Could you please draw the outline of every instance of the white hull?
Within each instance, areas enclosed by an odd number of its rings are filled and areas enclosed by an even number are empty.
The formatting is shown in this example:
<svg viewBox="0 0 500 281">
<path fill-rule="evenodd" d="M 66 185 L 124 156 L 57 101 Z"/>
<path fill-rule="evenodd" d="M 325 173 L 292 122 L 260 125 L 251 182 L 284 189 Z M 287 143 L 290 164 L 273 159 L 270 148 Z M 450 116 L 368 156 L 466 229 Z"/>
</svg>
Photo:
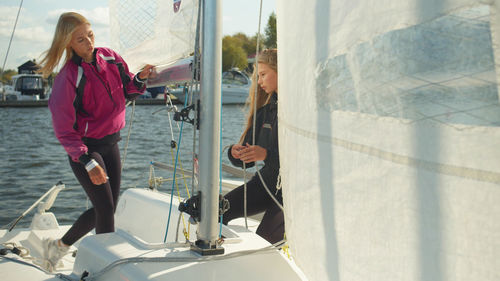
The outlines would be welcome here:
<svg viewBox="0 0 500 281">
<path fill-rule="evenodd" d="M 248 88 L 242 88 L 227 86 L 222 86 L 222 104 L 226 105 L 229 104 L 245 104 L 248 97 Z M 169 92 L 172 94 L 180 101 L 184 103 L 186 97 L 183 88 L 180 88 Z M 193 92 L 193 100 L 199 99 L 199 95 L 198 92 Z"/>
<path fill-rule="evenodd" d="M 4 92 L 7 100 L 36 100 L 47 99 L 48 97 L 46 89 L 43 88 L 43 77 L 38 74 L 20 74 L 12 77 L 12 85 L 4 86 L 4 89 L 0 92 Z"/>
<path fill-rule="evenodd" d="M 76 259 L 69 254 L 62 259 L 62 266 L 55 272 L 79 281 L 84 272 L 88 272 L 98 280 L 193 280 L 197 279 L 210 280 L 305 280 L 298 269 L 282 252 L 275 249 L 269 249 L 269 243 L 254 233 L 259 222 L 249 219 L 249 230 L 245 229 L 243 218 L 231 223 L 230 227 L 223 226 L 222 234 L 225 238 L 223 247 L 225 251 L 223 255 L 204 257 L 190 250 L 190 244 L 186 243 L 182 231 L 182 220 L 177 233 L 176 232 L 179 215 L 178 209 L 178 199 L 174 198 L 167 243 L 163 243 L 170 204 L 170 195 L 144 189 L 128 189 L 121 197 L 115 217 L 116 232 L 97 235 L 88 235 L 75 244 L 72 250 L 77 250 Z M 20 280 L 59 280 L 53 274 L 42 271 L 38 266 L 41 254 L 40 241 L 48 237 L 57 238 L 62 236 L 69 226 L 56 226 L 49 230 L 25 229 L 14 230 L 8 234 L 5 230 L 0 231 L 0 244 L 11 242 L 30 250 L 30 254 L 35 260 L 24 259 L 10 252 L 6 257 L 19 260 L 28 264 L 22 264 L 1 258 L 0 269 L 3 281 Z M 196 226 L 190 225 L 190 241 L 196 241 Z M 124 263 L 100 273 L 107 266 L 120 260 Z M 244 252 L 267 248 L 267 250 L 250 254 Z M 122 259 L 134 258 L 133 262 L 127 262 Z M 188 217 L 183 215 L 187 226 Z M 180 239 L 176 243 L 176 233 Z M 99 272 L 99 276 L 94 276 Z"/>
</svg>

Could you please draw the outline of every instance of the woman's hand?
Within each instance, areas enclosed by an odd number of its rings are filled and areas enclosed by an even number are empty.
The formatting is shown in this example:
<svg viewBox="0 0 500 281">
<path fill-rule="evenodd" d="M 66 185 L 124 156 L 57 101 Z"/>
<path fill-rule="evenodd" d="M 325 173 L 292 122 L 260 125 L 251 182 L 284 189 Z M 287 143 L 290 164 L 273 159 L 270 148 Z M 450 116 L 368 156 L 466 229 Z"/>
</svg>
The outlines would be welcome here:
<svg viewBox="0 0 500 281">
<path fill-rule="evenodd" d="M 242 148 L 238 151 L 239 153 L 239 159 L 245 163 L 247 163 L 264 160 L 267 156 L 267 150 L 264 148 L 260 146 L 256 145 L 249 145 L 248 142 L 245 146 L 241 146 Z"/>
<path fill-rule="evenodd" d="M 145 66 L 139 74 L 139 78 L 143 80 L 145 80 L 149 78 L 155 78 L 157 74 L 156 71 L 155 67 L 153 65 L 149 65 L 149 64 Z"/>
<path fill-rule="evenodd" d="M 103 184 L 107 182 L 108 178 L 104 170 L 101 166 L 98 165 L 96 166 L 88 172 L 90 178 L 93 184 L 98 185 L 99 185 Z"/>
<path fill-rule="evenodd" d="M 231 149 L 231 155 L 236 159 L 240 159 L 241 150 L 246 147 L 239 144 L 234 144 Z"/>
</svg>

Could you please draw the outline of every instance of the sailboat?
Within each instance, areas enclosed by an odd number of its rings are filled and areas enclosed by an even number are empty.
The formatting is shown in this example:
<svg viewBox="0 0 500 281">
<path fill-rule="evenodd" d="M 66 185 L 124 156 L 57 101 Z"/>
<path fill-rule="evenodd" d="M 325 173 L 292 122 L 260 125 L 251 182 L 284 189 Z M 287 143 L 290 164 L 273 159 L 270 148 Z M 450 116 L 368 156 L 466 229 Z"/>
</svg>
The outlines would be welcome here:
<svg viewBox="0 0 500 281">
<path fill-rule="evenodd" d="M 249 90 L 250 90 L 251 80 L 245 72 L 241 71 L 237 68 L 234 68 L 229 70 L 222 73 L 222 104 L 225 105 L 234 104 L 238 104 L 242 105 L 247 101 Z M 174 89 L 169 89 L 168 93 L 173 95 L 180 101 L 184 101 L 189 94 L 184 86 L 181 86 Z M 199 98 L 199 93 L 200 92 L 196 91 L 192 93 L 193 98 Z"/>
<path fill-rule="evenodd" d="M 277 1 L 277 15 L 279 78 L 280 170 L 284 201 L 287 240 L 293 260 L 289 260 L 243 226 L 223 227 L 224 253 L 204 258 L 179 244 L 163 244 L 151 230 L 153 225 L 166 223 L 152 215 L 168 207 L 169 196 L 142 190 L 127 190 L 122 196 L 117 212 L 117 233 L 85 237 L 80 243 L 73 267 L 61 272 L 66 276 L 88 275 L 98 280 L 188 280 L 195 279 L 214 280 L 471 280 L 499 280 L 500 240 L 500 164 L 500 116 L 498 75 L 500 36 L 499 1 L 469 0 L 430 1 L 418 0 L 399 1 L 347 0 L 290 1 Z M 216 220 L 202 217 L 197 236 L 208 249 L 215 245 Z M 219 164 L 207 163 L 211 157 L 200 153 L 200 186 L 216 186 L 215 179 L 208 171 Z M 1 259 L 0 270 L 9 274 L 14 270 L 39 271 Z M 143 214 L 127 213 L 132 204 L 140 207 L 141 202 L 153 203 L 145 221 Z M 203 10 L 203 21 L 220 18 L 220 12 L 206 1 Z M 205 103 L 207 96 L 202 94 L 202 120 L 209 120 L 206 109 L 219 107 L 218 103 Z M 212 128 L 200 126 L 200 140 L 217 128 L 217 118 L 213 118 Z M 204 45 L 202 58 L 219 59 L 217 52 L 210 53 Z M 213 197 L 201 200 L 205 207 L 218 205 Z M 27 241 L 42 231 L 33 231 L 16 241 Z M 210 95 L 220 93 L 217 77 Z M 206 75 L 206 60 L 202 65 L 202 86 Z M 209 153 L 218 153 L 217 145 L 213 145 Z M 188 262 L 186 256 L 198 258 Z M 8 235 L 0 232 L 2 239 Z"/>
<path fill-rule="evenodd" d="M 279 248 L 270 244 L 255 233 L 257 222 L 249 219 L 245 224 L 242 220 L 230 226 L 219 224 L 220 205 L 219 200 L 220 173 L 219 169 L 220 149 L 221 69 L 222 25 L 221 0 L 200 2 L 202 39 L 200 87 L 201 99 L 198 107 L 199 143 L 197 174 L 198 191 L 196 195 L 183 202 L 171 195 L 152 189 L 129 188 L 121 195 L 115 216 L 115 232 L 84 237 L 69 249 L 72 255 L 66 255 L 59 264 L 55 273 L 45 272 L 41 267 L 41 240 L 48 237 L 60 237 L 70 226 L 60 226 L 52 213 L 48 212 L 58 193 L 66 187 L 60 182 L 54 186 L 18 218 L 9 229 L 0 231 L 0 242 L 3 246 L 0 263 L 3 280 L 193 280 L 201 278 L 205 280 L 303 280 L 299 270 Z M 172 7 L 172 20 L 189 12 L 189 7 L 194 8 L 194 15 L 198 10 L 197 1 L 175 1 Z M 34 208 L 38 209 L 29 228 L 14 229 L 16 223 Z M 141 57 L 141 53 L 132 47 L 135 58 Z M 170 18 L 158 7 L 162 19 Z M 188 230 L 179 226 L 189 221 Z M 126 59 L 130 52 L 124 51 L 123 55 Z M 139 44 L 149 44 L 147 38 Z M 110 5 L 122 3 L 117 0 Z M 134 68 L 134 60 L 129 65 Z"/>
</svg>

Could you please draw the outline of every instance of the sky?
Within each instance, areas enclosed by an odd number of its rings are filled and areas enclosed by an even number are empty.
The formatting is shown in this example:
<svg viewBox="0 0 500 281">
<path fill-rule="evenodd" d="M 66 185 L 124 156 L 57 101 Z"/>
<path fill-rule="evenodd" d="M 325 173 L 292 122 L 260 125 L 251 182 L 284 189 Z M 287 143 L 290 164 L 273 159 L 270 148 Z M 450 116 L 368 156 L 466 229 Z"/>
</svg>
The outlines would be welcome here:
<svg viewBox="0 0 500 281">
<path fill-rule="evenodd" d="M 22 6 L 17 24 L 6 62 L 5 60 L 6 54 L 21 0 L 0 0 L 0 69 L 5 64 L 5 69 L 13 69 L 17 71 L 18 66 L 31 59 L 39 59 L 41 54 L 49 48 L 51 43 L 58 18 L 62 12 L 72 11 L 79 12 L 91 22 L 96 38 L 95 46 L 109 46 L 109 12 L 107 0 L 28 0 L 22 1 Z M 232 35 L 240 31 L 251 36 L 257 34 L 259 14 L 260 0 L 222 0 L 223 6 L 223 35 Z M 275 9 L 275 0 L 263 0 L 261 30 L 263 34 L 269 16 Z"/>
</svg>

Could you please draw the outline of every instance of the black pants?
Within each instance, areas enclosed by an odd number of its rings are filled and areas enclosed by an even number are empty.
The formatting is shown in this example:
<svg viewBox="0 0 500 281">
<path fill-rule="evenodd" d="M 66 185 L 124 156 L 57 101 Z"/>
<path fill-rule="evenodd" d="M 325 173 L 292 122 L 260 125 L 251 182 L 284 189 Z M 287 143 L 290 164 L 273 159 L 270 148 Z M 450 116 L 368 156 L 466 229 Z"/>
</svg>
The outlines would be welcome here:
<svg viewBox="0 0 500 281">
<path fill-rule="evenodd" d="M 117 143 L 112 144 L 108 144 L 88 146 L 90 157 L 96 160 L 105 171 L 109 179 L 106 183 L 97 186 L 92 183 L 86 170 L 83 164 L 74 162 L 69 158 L 70 165 L 76 177 L 82 186 L 91 202 L 93 207 L 85 211 L 62 238 L 62 242 L 67 245 L 71 245 L 88 233 L 94 228 L 97 234 L 102 233 L 114 232 L 114 214 L 118 200 L 120 190 L 121 174 L 121 164 L 119 148 Z"/>
<path fill-rule="evenodd" d="M 256 233 L 271 243 L 275 243 L 284 239 L 284 233 L 285 229 L 284 224 L 284 213 L 269 195 L 262 184 L 257 174 L 251 180 L 247 182 L 247 216 L 252 216 L 264 212 L 265 213 L 259 225 Z M 244 187 L 243 185 L 236 188 L 224 196 L 230 203 L 230 208 L 223 216 L 223 223 L 227 225 L 232 220 L 236 218 L 244 217 Z M 276 177 L 264 177 L 267 186 L 273 194 L 276 194 Z M 275 196 L 282 205 L 281 189 Z"/>
</svg>

